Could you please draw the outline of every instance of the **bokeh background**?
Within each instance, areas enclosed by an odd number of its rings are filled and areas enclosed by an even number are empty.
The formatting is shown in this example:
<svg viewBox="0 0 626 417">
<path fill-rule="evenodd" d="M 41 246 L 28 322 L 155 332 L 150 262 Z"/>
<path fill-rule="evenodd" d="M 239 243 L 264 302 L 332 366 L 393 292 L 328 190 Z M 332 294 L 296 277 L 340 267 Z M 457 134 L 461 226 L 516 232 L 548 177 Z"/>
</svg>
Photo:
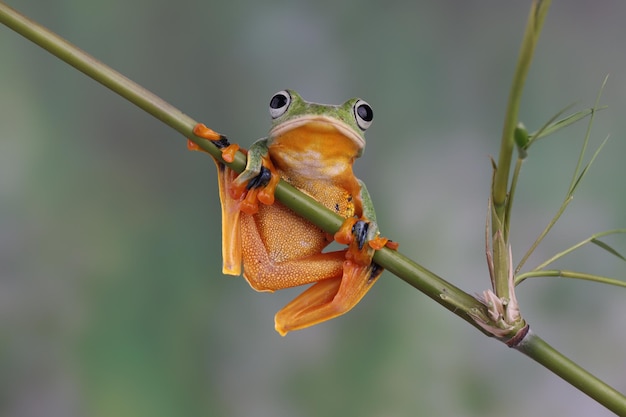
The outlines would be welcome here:
<svg viewBox="0 0 626 417">
<path fill-rule="evenodd" d="M 608 411 L 529 359 L 484 336 L 388 272 L 351 314 L 281 339 L 273 329 L 273 314 L 302 290 L 257 294 L 241 278 L 221 276 L 219 206 L 214 165 L 205 154 L 187 152 L 183 137 L 6 28 L 0 26 L 0 415 L 17 417 L 94 416 L 368 416 L 609 416 Z M 383 233 L 400 242 L 402 252 L 469 292 L 479 292 L 490 286 L 484 259 L 484 222 L 491 173 L 489 155 L 496 156 L 507 94 L 530 2 L 474 1 L 182 1 L 141 0 L 73 1 L 9 0 L 9 4 L 63 36 L 196 118 L 245 146 L 265 134 L 270 123 L 266 105 L 274 91 L 293 87 L 309 100 L 334 103 L 359 95 L 373 105 L 375 116 L 364 157 L 355 166 L 373 196 Z M 626 226 L 625 159 L 626 105 L 626 3 L 620 0 L 572 1 L 553 3 L 528 81 L 520 116 L 532 131 L 564 107 L 575 102 L 578 110 L 591 105 L 606 73 L 611 75 L 602 102 L 611 107 L 599 113 L 592 135 L 593 150 L 608 133 L 612 136 L 561 222 L 531 260 L 529 267 L 598 231 Z M 545 279 L 524 282 L 518 290 L 522 311 L 536 332 L 577 362 L 622 391 L 626 391 L 626 290 L 585 282 Z M 519 259 L 556 210 L 569 184 L 586 127 L 583 122 L 533 148 L 524 169 L 513 215 L 514 257 Z M 557 266 L 623 278 L 626 266 L 594 246 L 565 259 Z M 605 240 L 624 252 L 626 239 L 618 236 Z"/>
</svg>

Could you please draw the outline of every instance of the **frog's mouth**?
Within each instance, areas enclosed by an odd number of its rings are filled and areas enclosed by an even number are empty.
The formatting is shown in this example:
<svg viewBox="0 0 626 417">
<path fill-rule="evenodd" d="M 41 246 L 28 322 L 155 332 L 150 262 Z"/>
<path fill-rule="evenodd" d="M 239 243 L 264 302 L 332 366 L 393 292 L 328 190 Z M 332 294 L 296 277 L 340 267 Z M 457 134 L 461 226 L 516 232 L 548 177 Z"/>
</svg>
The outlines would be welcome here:
<svg viewBox="0 0 626 417">
<path fill-rule="evenodd" d="M 319 131 L 320 133 L 337 131 L 345 137 L 353 141 L 359 149 L 363 149 L 365 146 L 365 139 L 356 132 L 355 132 L 354 128 L 342 121 L 328 116 L 316 115 L 318 116 L 307 116 L 299 117 L 286 121 L 275 127 L 270 132 L 270 137 L 278 137 L 288 132 L 296 129 L 305 126 L 309 129 Z"/>
</svg>

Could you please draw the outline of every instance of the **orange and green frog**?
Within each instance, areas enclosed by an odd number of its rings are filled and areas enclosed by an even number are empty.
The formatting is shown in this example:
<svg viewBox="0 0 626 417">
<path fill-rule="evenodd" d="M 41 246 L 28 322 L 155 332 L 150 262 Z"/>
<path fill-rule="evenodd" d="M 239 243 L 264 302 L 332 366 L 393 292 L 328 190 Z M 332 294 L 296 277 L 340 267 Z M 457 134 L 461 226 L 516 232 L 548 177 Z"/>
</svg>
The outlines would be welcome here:
<svg viewBox="0 0 626 417">
<path fill-rule="evenodd" d="M 356 97 L 338 106 L 307 102 L 293 90 L 283 90 L 272 96 L 269 106 L 272 123 L 268 136 L 253 143 L 247 153 L 246 169 L 239 175 L 217 160 L 222 217 L 223 274 L 240 275 L 243 263 L 243 275 L 253 289 L 260 291 L 273 291 L 308 284 L 313 284 L 275 315 L 275 328 L 283 336 L 289 331 L 305 328 L 344 314 L 357 304 L 380 276 L 382 268 L 372 261 L 374 251 L 386 245 L 395 248 L 393 243 L 380 236 L 371 199 L 366 187 L 353 173 L 353 161 L 363 153 L 365 145 L 364 133 L 372 123 L 373 111 L 369 104 Z M 332 236 L 274 199 L 274 189 L 281 178 L 345 219 L 339 231 Z M 194 134 L 213 141 L 222 151 L 223 160 L 230 162 L 239 147 L 199 123 L 194 129 Z M 333 240 L 349 246 L 345 249 L 327 252 L 323 251 Z M 199 148 L 190 143 L 191 150 Z"/>
</svg>

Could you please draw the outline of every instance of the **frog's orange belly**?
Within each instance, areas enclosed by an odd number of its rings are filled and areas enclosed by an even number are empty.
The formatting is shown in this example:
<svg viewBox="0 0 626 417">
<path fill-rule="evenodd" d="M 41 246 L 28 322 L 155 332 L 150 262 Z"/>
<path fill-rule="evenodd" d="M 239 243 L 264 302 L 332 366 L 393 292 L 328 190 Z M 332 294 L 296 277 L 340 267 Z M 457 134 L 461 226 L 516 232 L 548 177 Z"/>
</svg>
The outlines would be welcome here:
<svg viewBox="0 0 626 417">
<path fill-rule="evenodd" d="M 253 215 L 241 214 L 241 231 L 242 257 L 245 277 L 253 288 L 259 291 L 270 291 L 302 285 L 327 279 L 341 277 L 346 250 L 326 253 L 321 252 L 330 243 L 325 232 L 308 221 L 300 217 L 278 202 L 270 206 L 261 205 L 257 214 Z"/>
</svg>

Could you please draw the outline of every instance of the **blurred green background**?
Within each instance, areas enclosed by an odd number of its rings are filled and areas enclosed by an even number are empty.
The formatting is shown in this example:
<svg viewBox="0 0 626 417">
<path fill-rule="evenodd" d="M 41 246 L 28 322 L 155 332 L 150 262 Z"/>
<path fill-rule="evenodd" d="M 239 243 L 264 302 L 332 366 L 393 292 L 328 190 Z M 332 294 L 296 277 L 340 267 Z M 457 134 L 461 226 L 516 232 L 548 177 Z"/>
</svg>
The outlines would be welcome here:
<svg viewBox="0 0 626 417">
<path fill-rule="evenodd" d="M 609 416 L 610 412 L 525 357 L 489 339 L 387 272 L 351 314 L 281 339 L 273 328 L 273 314 L 302 290 L 286 290 L 271 295 L 255 293 L 241 278 L 221 276 L 219 207 L 214 165 L 205 154 L 187 152 L 183 137 L 6 28 L 0 28 L 0 416 L 272 416 L 574 416 Z M 384 234 L 400 242 L 402 252 L 469 292 L 479 292 L 490 286 L 484 259 L 484 222 L 491 171 L 488 156 L 497 154 L 505 102 L 530 2 L 474 1 L 176 1 L 138 1 L 12 0 L 8 3 L 164 98 L 185 112 L 245 146 L 265 134 L 270 123 L 266 105 L 274 91 L 293 87 L 309 100 L 336 104 L 358 95 L 373 105 L 375 117 L 364 156 L 355 166 L 374 198 Z M 599 114 L 592 137 L 595 146 L 609 133 L 613 136 L 560 223 L 529 263 L 530 267 L 597 231 L 626 226 L 625 164 L 626 100 L 626 3 L 618 0 L 593 1 L 556 1 L 550 12 L 525 91 L 521 116 L 532 131 L 566 105 L 590 106 L 606 73 L 612 74 L 602 102 L 611 107 Z M 522 311 L 535 330 L 564 353 L 617 388 L 626 391 L 625 290 L 588 283 L 550 279 L 525 282 L 518 291 Z M 513 215 L 514 256 L 518 260 L 554 213 L 567 188 L 586 127 L 582 123 L 533 148 L 524 169 Z M 626 267 L 598 248 L 586 248 L 557 266 L 623 278 Z M 606 241 L 624 250 L 626 239 L 615 237 Z"/>
</svg>

